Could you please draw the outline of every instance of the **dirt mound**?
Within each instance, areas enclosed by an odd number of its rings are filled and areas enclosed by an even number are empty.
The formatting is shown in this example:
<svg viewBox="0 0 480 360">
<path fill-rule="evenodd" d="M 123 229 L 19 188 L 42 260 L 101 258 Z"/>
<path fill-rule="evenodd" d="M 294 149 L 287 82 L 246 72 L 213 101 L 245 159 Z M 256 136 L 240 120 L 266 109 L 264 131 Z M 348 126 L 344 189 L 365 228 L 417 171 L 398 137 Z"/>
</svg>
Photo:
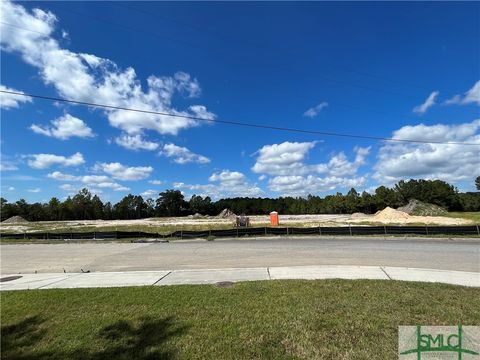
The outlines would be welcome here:
<svg viewBox="0 0 480 360">
<path fill-rule="evenodd" d="M 201 219 L 206 218 L 205 216 L 199 213 L 196 213 L 192 215 L 188 215 L 189 218 L 196 219 Z"/>
<path fill-rule="evenodd" d="M 441 207 L 430 203 L 425 203 L 415 199 L 411 199 L 407 205 L 398 208 L 397 210 L 402 211 L 410 215 L 421 216 L 437 216 L 444 215 L 448 212 Z"/>
<path fill-rule="evenodd" d="M 381 211 L 374 216 L 373 219 L 382 222 L 386 221 L 390 221 L 394 222 L 400 220 L 406 220 L 410 219 L 410 215 L 402 211 L 399 211 L 389 207 L 387 207 Z"/>
<path fill-rule="evenodd" d="M 13 216 L 9 218 L 1 222 L 4 223 L 28 223 L 29 221 L 20 216 Z"/>
<path fill-rule="evenodd" d="M 217 218 L 224 219 L 236 218 L 236 214 L 232 212 L 232 211 L 228 209 L 223 209 L 217 216 Z"/>
</svg>

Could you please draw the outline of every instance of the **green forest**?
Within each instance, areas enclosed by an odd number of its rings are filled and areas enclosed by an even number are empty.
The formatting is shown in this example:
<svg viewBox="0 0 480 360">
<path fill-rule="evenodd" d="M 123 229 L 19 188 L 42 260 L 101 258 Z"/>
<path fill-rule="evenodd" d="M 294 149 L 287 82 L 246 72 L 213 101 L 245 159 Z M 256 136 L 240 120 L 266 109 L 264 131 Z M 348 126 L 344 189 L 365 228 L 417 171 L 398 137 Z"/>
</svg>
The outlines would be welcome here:
<svg viewBox="0 0 480 360">
<path fill-rule="evenodd" d="M 395 208 L 407 204 L 410 199 L 415 199 L 440 206 L 449 211 L 480 211 L 480 192 L 460 192 L 453 186 L 441 180 L 402 180 L 391 188 L 383 186 L 378 187 L 373 194 L 365 192 L 359 193 L 353 188 L 346 194 L 339 193 L 322 197 L 314 195 L 302 197 L 254 198 L 243 197 L 229 198 L 213 201 L 208 197 L 194 195 L 187 201 L 179 190 L 167 190 L 159 193 L 156 199 L 145 199 L 141 196 L 129 194 L 115 204 L 104 202 L 96 195 L 92 195 L 88 189 L 83 189 L 77 194 L 62 201 L 54 197 L 47 203 L 28 203 L 23 199 L 11 203 L 1 197 L 1 221 L 17 214 L 30 221 L 85 220 L 102 219 L 106 220 L 119 219 L 136 219 L 152 217 L 181 216 L 198 213 L 205 215 L 216 215 L 222 210 L 227 208 L 238 214 L 258 215 L 276 211 L 282 214 L 349 214 L 357 212 L 372 214 L 389 206 Z M 477 190 L 480 190 L 480 176 L 475 181 Z"/>
</svg>

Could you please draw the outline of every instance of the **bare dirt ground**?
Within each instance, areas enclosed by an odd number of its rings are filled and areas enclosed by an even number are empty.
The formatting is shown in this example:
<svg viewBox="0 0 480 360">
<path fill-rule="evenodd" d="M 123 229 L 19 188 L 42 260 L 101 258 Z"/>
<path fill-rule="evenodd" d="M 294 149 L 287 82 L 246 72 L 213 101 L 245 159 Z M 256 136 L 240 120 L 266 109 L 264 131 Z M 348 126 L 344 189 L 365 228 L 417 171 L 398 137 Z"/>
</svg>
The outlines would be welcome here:
<svg viewBox="0 0 480 360">
<path fill-rule="evenodd" d="M 225 219 L 214 217 L 203 218 L 181 217 L 168 217 L 164 218 L 153 218 L 133 220 L 95 220 L 39 222 L 1 224 L 1 232 L 60 231 L 107 230 L 158 231 L 163 229 L 168 230 L 186 228 L 229 228 L 233 226 L 235 219 Z M 322 226 L 346 226 L 350 224 L 363 225 L 388 224 L 397 224 L 401 225 L 414 224 L 459 225 L 473 224 L 473 221 L 464 219 L 445 217 L 416 216 L 404 215 L 389 211 L 375 215 L 353 214 L 355 215 L 329 214 L 303 215 L 279 215 L 280 226 L 295 226 L 299 227 Z M 249 216 L 251 226 L 265 226 L 269 224 L 269 219 L 268 215 Z"/>
</svg>

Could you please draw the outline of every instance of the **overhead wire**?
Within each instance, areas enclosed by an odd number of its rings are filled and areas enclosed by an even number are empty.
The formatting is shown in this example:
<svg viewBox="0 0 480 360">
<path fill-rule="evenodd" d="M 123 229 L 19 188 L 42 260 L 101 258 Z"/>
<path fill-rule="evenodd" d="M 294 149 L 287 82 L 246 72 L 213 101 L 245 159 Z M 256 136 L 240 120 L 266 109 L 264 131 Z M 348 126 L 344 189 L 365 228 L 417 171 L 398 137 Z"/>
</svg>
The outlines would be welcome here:
<svg viewBox="0 0 480 360">
<path fill-rule="evenodd" d="M 209 118 L 203 118 L 198 116 L 178 114 L 174 114 L 166 112 L 132 108 L 119 106 L 67 99 L 49 96 L 5 90 L 0 90 L 1 93 L 53 101 L 106 109 L 113 110 L 126 111 L 171 117 L 183 118 L 198 121 L 247 127 L 299 133 L 317 135 L 338 137 L 364 139 L 370 140 L 394 142 L 429 144 L 453 145 L 480 146 L 479 143 L 454 142 L 432 141 L 413 139 L 405 139 L 366 135 L 352 134 L 311 130 L 253 123 L 238 121 Z"/>
</svg>

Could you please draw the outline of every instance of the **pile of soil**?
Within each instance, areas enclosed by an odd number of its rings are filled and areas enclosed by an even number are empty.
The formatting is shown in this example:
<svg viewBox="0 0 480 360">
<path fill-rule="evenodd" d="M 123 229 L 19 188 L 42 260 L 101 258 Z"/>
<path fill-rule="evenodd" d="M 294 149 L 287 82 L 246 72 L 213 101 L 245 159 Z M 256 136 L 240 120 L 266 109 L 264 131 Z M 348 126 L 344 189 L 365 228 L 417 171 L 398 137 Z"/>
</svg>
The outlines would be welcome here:
<svg viewBox="0 0 480 360">
<path fill-rule="evenodd" d="M 421 216 L 439 216 L 444 215 L 448 212 L 444 208 L 430 203 L 425 203 L 415 199 L 411 199 L 407 205 L 398 208 L 397 210 L 402 211 L 410 215 Z"/>
<path fill-rule="evenodd" d="M 20 216 L 13 216 L 9 218 L 1 222 L 4 223 L 28 223 L 29 221 Z"/>
<path fill-rule="evenodd" d="M 217 218 L 223 219 L 227 219 L 236 218 L 236 214 L 232 212 L 232 211 L 228 209 L 223 209 L 217 216 Z"/>
<path fill-rule="evenodd" d="M 192 215 L 187 216 L 190 218 L 195 219 L 202 219 L 207 217 L 199 213 L 196 213 Z"/>
<path fill-rule="evenodd" d="M 373 218 L 374 220 L 382 222 L 388 221 L 389 222 L 397 222 L 400 220 L 406 220 L 410 219 L 410 215 L 402 211 L 399 211 L 389 207 L 386 207 L 386 208 L 376 214 Z"/>
</svg>

